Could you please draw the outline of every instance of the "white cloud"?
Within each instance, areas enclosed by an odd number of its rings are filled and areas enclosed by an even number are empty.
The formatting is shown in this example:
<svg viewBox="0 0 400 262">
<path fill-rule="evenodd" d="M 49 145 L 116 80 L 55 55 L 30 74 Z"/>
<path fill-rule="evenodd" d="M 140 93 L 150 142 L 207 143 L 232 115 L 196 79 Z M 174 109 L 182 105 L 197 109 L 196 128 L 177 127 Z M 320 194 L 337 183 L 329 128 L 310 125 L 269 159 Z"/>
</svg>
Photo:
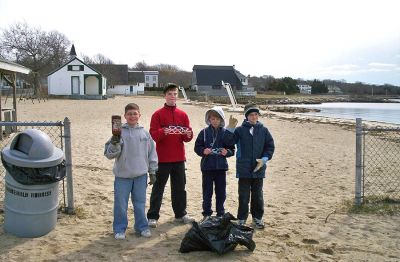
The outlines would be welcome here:
<svg viewBox="0 0 400 262">
<path fill-rule="evenodd" d="M 382 63 L 376 62 L 372 62 L 368 64 L 368 66 L 375 67 L 392 67 L 392 68 L 397 66 L 396 64 Z"/>
</svg>

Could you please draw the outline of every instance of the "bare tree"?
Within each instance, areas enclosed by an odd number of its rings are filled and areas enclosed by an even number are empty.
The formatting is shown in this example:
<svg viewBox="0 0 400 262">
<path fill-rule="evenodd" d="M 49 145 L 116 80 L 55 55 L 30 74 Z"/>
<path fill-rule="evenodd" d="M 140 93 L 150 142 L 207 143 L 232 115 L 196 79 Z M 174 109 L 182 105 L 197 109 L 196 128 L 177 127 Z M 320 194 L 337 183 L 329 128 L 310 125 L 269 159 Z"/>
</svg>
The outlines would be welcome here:
<svg viewBox="0 0 400 262">
<path fill-rule="evenodd" d="M 97 54 L 93 57 L 93 63 L 96 64 L 114 64 L 114 62 L 110 59 L 102 54 L 99 53 Z"/>
<path fill-rule="evenodd" d="M 114 64 L 114 62 L 109 58 L 104 55 L 99 53 L 92 57 L 90 57 L 87 55 L 81 53 L 80 57 L 82 58 L 85 63 L 90 64 Z"/>
<path fill-rule="evenodd" d="M 89 56 L 82 53 L 81 52 L 80 56 L 85 63 L 90 64 L 94 64 L 94 60 L 90 57 Z"/>
<path fill-rule="evenodd" d="M 31 76 L 34 84 L 34 92 L 36 95 L 40 86 L 40 77 L 47 74 L 52 70 L 58 67 L 67 61 L 68 57 L 68 46 L 70 45 L 70 41 L 62 34 L 56 31 L 47 32 L 43 31 L 39 28 L 33 28 L 28 26 L 27 23 L 17 23 L 4 30 L 0 38 L 1 53 L 3 57 L 9 59 L 27 67 L 32 70 Z"/>
</svg>

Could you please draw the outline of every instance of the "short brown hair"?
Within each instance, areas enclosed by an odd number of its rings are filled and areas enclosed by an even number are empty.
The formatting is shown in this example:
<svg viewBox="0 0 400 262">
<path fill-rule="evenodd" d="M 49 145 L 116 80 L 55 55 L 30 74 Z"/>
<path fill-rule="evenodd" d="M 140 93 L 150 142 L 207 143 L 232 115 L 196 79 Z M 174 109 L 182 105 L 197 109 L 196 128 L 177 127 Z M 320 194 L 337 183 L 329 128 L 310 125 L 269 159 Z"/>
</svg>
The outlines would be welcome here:
<svg viewBox="0 0 400 262">
<path fill-rule="evenodd" d="M 218 117 L 216 118 L 222 119 L 221 115 L 215 111 L 211 110 L 210 110 L 208 114 L 208 119 L 213 116 L 214 117 Z"/>
<path fill-rule="evenodd" d="M 135 103 L 130 103 L 126 105 L 125 108 L 125 113 L 126 113 L 130 110 L 136 110 L 140 111 L 140 110 L 139 106 Z"/>
<path fill-rule="evenodd" d="M 169 83 L 163 88 L 163 92 L 165 95 L 168 91 L 178 89 L 178 85 L 174 83 Z"/>
</svg>

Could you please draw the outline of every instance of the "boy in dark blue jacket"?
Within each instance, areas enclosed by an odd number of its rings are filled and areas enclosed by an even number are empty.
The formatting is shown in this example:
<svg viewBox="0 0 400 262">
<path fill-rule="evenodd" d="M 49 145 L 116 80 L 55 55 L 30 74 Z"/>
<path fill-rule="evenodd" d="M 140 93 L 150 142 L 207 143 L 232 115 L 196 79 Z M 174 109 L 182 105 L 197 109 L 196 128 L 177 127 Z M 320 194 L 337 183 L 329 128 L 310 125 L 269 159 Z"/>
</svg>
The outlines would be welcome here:
<svg viewBox="0 0 400 262">
<path fill-rule="evenodd" d="M 226 131 L 225 127 L 225 118 L 224 113 L 221 107 L 216 106 L 206 112 L 205 121 L 209 126 L 200 132 L 196 140 L 194 149 L 197 155 L 201 156 L 202 185 L 203 195 L 203 211 L 202 213 L 205 219 L 212 215 L 212 204 L 213 186 L 215 183 L 216 205 L 216 210 L 217 216 L 223 216 L 225 212 L 224 205 L 226 197 L 226 172 L 228 169 L 228 164 L 226 158 L 234 155 L 234 145 L 228 146 L 223 143 L 223 136 Z"/>
<path fill-rule="evenodd" d="M 253 221 L 256 227 L 260 229 L 264 228 L 263 216 L 264 212 L 263 187 L 263 180 L 265 177 L 267 161 L 272 159 L 274 153 L 275 147 L 273 138 L 268 130 L 258 119 L 260 112 L 256 104 L 247 104 L 244 109 L 245 115 L 245 119 L 240 127 L 235 128 L 238 121 L 231 116 L 227 128 L 226 136 L 224 138 L 224 142 L 229 145 L 233 144 L 237 144 L 236 161 L 236 175 L 239 180 L 238 184 L 239 204 L 237 217 L 240 224 L 245 225 L 249 211 L 249 203 L 251 198 L 250 211 L 252 215 Z"/>
</svg>

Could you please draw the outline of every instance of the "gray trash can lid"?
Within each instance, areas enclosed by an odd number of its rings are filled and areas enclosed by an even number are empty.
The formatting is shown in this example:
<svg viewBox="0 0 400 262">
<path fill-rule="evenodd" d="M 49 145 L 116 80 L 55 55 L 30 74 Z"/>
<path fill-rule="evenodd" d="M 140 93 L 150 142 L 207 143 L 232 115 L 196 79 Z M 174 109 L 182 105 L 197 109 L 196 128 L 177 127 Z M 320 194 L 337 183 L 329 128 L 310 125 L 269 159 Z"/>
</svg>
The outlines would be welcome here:
<svg viewBox="0 0 400 262">
<path fill-rule="evenodd" d="M 3 159 L 7 162 L 13 165 L 23 167 L 39 168 L 55 166 L 61 163 L 64 157 L 63 151 L 60 149 L 54 146 L 49 136 L 45 133 L 36 129 L 27 129 L 22 132 L 17 134 L 12 141 L 10 146 L 4 148 L 2 152 L 3 154 Z"/>
</svg>

